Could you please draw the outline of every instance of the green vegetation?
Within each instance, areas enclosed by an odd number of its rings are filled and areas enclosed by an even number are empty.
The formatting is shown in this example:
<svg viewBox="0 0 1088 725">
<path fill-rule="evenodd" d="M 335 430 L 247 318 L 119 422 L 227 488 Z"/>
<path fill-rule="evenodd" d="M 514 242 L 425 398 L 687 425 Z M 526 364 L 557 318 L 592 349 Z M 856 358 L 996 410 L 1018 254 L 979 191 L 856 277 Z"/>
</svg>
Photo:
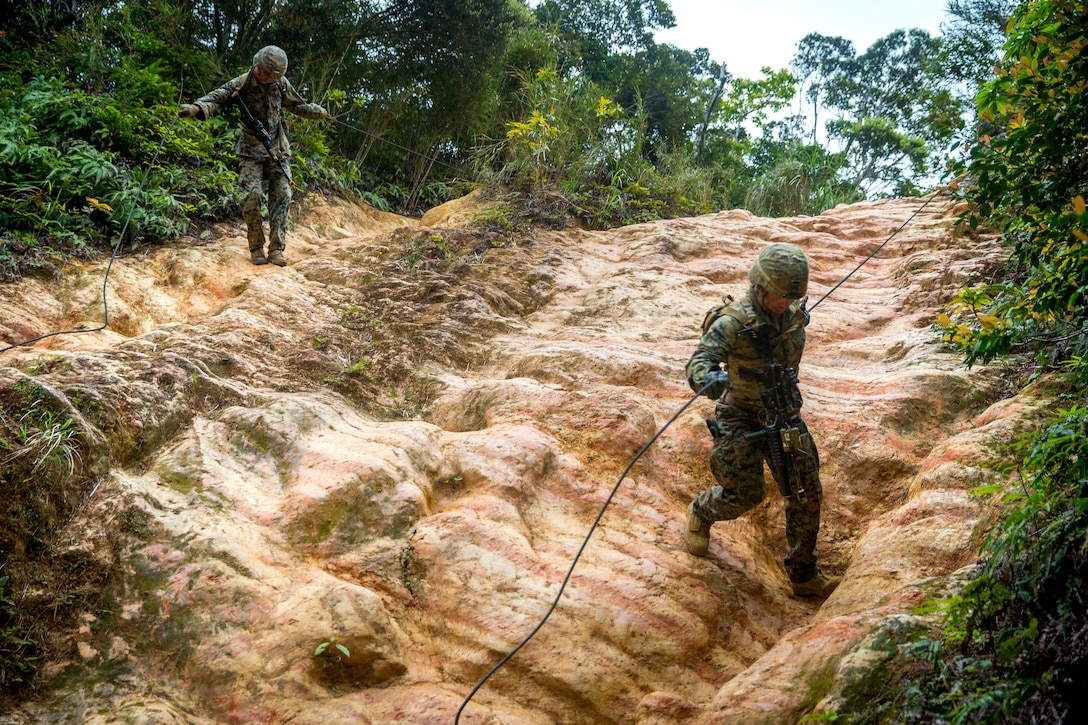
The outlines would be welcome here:
<svg viewBox="0 0 1088 725">
<path fill-rule="evenodd" d="M 315 648 L 314 657 L 321 657 L 331 645 L 345 657 L 351 657 L 350 652 L 348 648 L 339 642 L 337 636 L 330 636 L 329 639 L 321 643 Z M 327 666 L 327 662 L 323 661 L 323 666 Z"/>
<path fill-rule="evenodd" d="M 186 64 L 177 63 L 189 50 L 173 36 L 179 29 L 159 20 L 177 20 L 180 13 L 165 3 L 137 2 L 108 11 L 96 3 L 24 3 L 0 32 L 0 278 L 8 282 L 28 272 L 55 276 L 67 257 L 91 257 L 111 248 L 128 220 L 124 244 L 166 242 L 186 232 L 197 232 L 211 221 L 238 214 L 232 141 L 237 125 L 232 119 L 217 118 L 201 124 L 177 120 L 177 103 L 185 91 Z M 326 137 L 313 124 L 300 122 L 292 133 L 307 162 L 295 166 L 300 188 L 347 189 L 357 178 L 354 166 L 330 154 Z M 208 90 L 227 78 L 212 71 L 208 53 L 198 54 Z M 137 204 L 132 204 L 143 182 L 147 183 Z M 87 14 L 68 14 L 83 5 Z"/>
<path fill-rule="evenodd" d="M 1088 4 L 1082 0 L 1039 0 L 1020 4 L 1013 14 L 997 73 L 978 93 L 977 134 L 966 141 L 967 152 L 954 173 L 963 175 L 962 194 L 971 206 L 964 223 L 999 228 L 1013 253 L 1001 279 L 981 288 L 965 290 L 938 326 L 969 364 L 1012 358 L 1026 362 L 1034 375 L 1056 380 L 1059 409 L 1050 425 L 1019 443 L 1018 482 L 1005 491 L 1004 518 L 986 538 L 977 576 L 947 605 L 943 637 L 917 641 L 910 649 L 915 676 L 897 684 L 899 690 L 864 712 L 851 714 L 850 722 L 1030 723 L 1075 721 L 1084 708 L 1078 688 L 1086 663 L 1088 544 L 1088 318 L 1083 297 L 1088 284 L 1088 218 L 1084 199 L 1088 191 L 1088 157 L 1084 147 L 1088 116 L 1085 88 L 1088 83 Z M 979 1 L 961 4 L 980 14 L 998 18 L 1009 3 Z"/>
<path fill-rule="evenodd" d="M 4 562 L 11 551 L 32 549 L 40 544 L 55 521 L 56 509 L 65 507 L 68 484 L 82 464 L 81 448 L 84 438 L 70 417 L 54 409 L 55 403 L 50 394 L 31 380 L 23 378 L 10 387 L 10 398 L 0 413 L 0 484 L 3 488 L 5 502 L 8 498 L 15 506 L 14 514 L 8 516 L 0 536 L 0 563 Z"/>
<path fill-rule="evenodd" d="M 73 506 L 74 479 L 82 473 L 84 436 L 71 418 L 62 411 L 51 393 L 30 378 L 22 378 L 0 388 L 0 554 L 0 694 L 33 686 L 45 649 L 48 625 L 41 612 L 30 612 L 18 606 L 16 596 L 10 588 L 14 582 L 26 583 L 27 579 L 14 573 L 25 559 L 40 554 L 46 547 L 52 533 Z M 35 583 L 48 588 L 47 577 L 39 570 Z"/>
<path fill-rule="evenodd" d="M 652 32 L 675 23 L 665 0 L 440 0 L 287 0 L 255 13 L 247 3 L 155 0 L 31 0 L 15 4 L 0 26 L 0 279 L 60 274 L 66 259 L 99 256 L 115 246 L 166 243 L 183 234 L 201 236 L 212 221 L 238 217 L 233 143 L 239 126 L 232 112 L 205 122 L 177 118 L 177 108 L 245 70 L 255 50 L 270 42 L 284 47 L 291 61 L 288 76 L 304 97 L 326 105 L 335 119 L 327 124 L 288 117 L 298 192 L 318 189 L 357 197 L 383 209 L 415 214 L 483 184 L 514 190 L 513 210 L 525 222 L 561 227 L 573 219 L 598 228 L 744 206 L 766 215 L 810 214 L 869 195 L 912 193 L 932 183 L 940 155 L 963 119 L 964 63 L 952 74 L 942 39 L 917 30 L 895 32 L 860 54 L 843 38 L 812 35 L 802 41 L 790 69 L 765 69 L 758 79 L 736 78 L 705 50 L 689 51 L 654 42 Z M 964 13 L 962 38 L 975 28 L 974 16 Z"/>
<path fill-rule="evenodd" d="M 39 632 L 27 630 L 21 622 L 16 605 L 6 592 L 8 577 L 0 575 L 0 691 L 22 687 L 31 684 L 41 658 L 42 638 Z"/>
</svg>

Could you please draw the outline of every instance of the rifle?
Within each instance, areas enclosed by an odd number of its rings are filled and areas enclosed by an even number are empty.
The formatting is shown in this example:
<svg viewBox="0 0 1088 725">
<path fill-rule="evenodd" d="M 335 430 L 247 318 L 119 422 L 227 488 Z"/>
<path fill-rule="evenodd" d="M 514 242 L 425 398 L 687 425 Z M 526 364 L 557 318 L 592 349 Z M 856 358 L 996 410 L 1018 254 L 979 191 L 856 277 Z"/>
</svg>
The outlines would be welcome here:
<svg viewBox="0 0 1088 725">
<path fill-rule="evenodd" d="M 767 438 L 771 463 L 780 492 L 786 498 L 794 497 L 803 503 L 808 500 L 803 482 L 806 474 L 815 473 L 816 466 L 810 434 L 801 430 L 800 409 L 803 403 L 798 386 L 796 372 L 791 368 L 783 368 L 780 364 L 772 363 L 765 366 L 761 373 L 765 388 L 761 394 L 764 410 L 762 416 L 765 429 L 744 435 L 745 439 L 751 441 Z"/>
<path fill-rule="evenodd" d="M 235 92 L 232 98 L 237 101 L 244 113 L 243 122 L 251 128 L 267 150 L 270 158 L 277 162 L 287 179 L 294 185 L 290 169 L 283 161 L 274 154 L 274 145 L 270 135 L 262 122 L 253 115 L 241 97 L 240 92 Z M 249 85 L 253 71 L 251 70 L 243 88 Z"/>
</svg>

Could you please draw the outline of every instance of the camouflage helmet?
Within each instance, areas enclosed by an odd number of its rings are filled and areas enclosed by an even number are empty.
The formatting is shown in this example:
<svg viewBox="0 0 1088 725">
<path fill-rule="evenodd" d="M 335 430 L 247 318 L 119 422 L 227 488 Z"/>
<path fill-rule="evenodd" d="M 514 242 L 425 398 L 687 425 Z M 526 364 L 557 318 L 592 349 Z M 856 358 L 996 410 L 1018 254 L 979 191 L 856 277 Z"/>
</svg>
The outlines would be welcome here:
<svg viewBox="0 0 1088 725">
<path fill-rule="evenodd" d="M 277 80 L 285 74 L 288 66 L 288 61 L 286 53 L 280 47 L 270 45 L 262 48 L 253 56 L 253 65 L 260 70 L 263 76 L 267 77 L 271 80 Z"/>
<path fill-rule="evenodd" d="M 749 271 L 750 282 L 781 298 L 798 300 L 807 294 L 809 268 L 807 257 L 798 246 L 786 243 L 775 243 L 767 246 L 759 254 Z"/>
</svg>

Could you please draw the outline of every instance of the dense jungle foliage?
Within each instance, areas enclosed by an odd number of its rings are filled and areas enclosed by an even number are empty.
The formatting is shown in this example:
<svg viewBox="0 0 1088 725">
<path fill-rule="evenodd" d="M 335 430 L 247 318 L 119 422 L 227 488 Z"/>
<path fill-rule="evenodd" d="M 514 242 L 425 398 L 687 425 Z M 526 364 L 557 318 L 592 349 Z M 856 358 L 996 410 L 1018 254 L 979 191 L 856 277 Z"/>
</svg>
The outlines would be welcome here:
<svg viewBox="0 0 1088 725">
<path fill-rule="evenodd" d="M 831 718 L 848 722 L 1072 722 L 1084 711 L 1075 694 L 1088 650 L 1088 610 L 1084 602 L 1088 524 L 1088 325 L 1084 294 L 1088 281 L 1088 59 L 1088 3 L 1084 0 L 949 0 L 949 20 L 938 38 L 917 30 L 896 31 L 859 53 L 846 39 L 813 34 L 800 41 L 793 63 L 753 79 L 737 78 L 705 52 L 654 43 L 653 32 L 674 22 L 666 0 L 226 0 L 0 0 L 0 280 L 60 274 L 66 258 L 106 254 L 115 245 L 161 244 L 238 214 L 232 146 L 238 119 L 228 116 L 202 122 L 177 118 L 177 108 L 246 70 L 254 50 L 268 43 L 283 46 L 292 60 L 288 76 L 302 95 L 332 110 L 332 122 L 291 121 L 298 190 L 352 194 L 380 208 L 413 214 L 482 184 L 506 190 L 538 224 L 560 225 L 571 219 L 601 227 L 738 207 L 769 215 L 808 213 L 867 197 L 928 192 L 943 174 L 968 205 L 963 223 L 999 229 L 1010 247 L 1010 264 L 986 284 L 964 291 L 937 326 L 969 364 L 1011 360 L 1027 380 L 1042 379 L 1062 402 L 1052 424 L 1017 444 L 1018 487 L 979 494 L 1004 496 L 1007 514 L 986 540 L 976 578 L 945 608 L 944 632 L 906 647 L 907 669 L 862 705 Z M 66 480 L 91 459 L 90 445 L 74 437 L 61 410 L 28 382 L 20 392 L 34 412 L 4 429 L 16 448 L 3 452 L 5 486 Z M 32 687 L 41 657 L 41 622 L 26 622 L 0 565 L 0 691 Z M 37 532 L 61 504 L 46 497 L 25 524 Z"/>
<path fill-rule="evenodd" d="M 943 39 L 919 30 L 897 30 L 861 52 L 845 39 L 812 34 L 802 40 L 789 69 L 765 69 L 760 79 L 736 78 L 705 50 L 690 51 L 654 41 L 653 32 L 675 23 L 666 0 L 227 0 L 3 0 L 0 38 L 0 281 L 27 273 L 54 274 L 67 255 L 92 255 L 110 247 L 124 229 L 124 245 L 164 242 L 182 234 L 199 234 L 216 219 L 237 217 L 233 144 L 239 122 L 232 113 L 204 122 L 177 118 L 177 108 L 247 70 L 253 53 L 267 43 L 282 46 L 290 58 L 288 77 L 304 98 L 323 104 L 333 113 L 331 122 L 290 121 L 297 188 L 352 194 L 382 209 L 415 214 L 480 185 L 496 185 L 532 199 L 533 221 L 560 226 L 573 217 L 597 228 L 744 206 L 765 215 L 815 213 L 841 202 L 924 191 L 939 179 L 953 134 L 963 127 L 973 82 L 959 67 L 975 68 L 994 43 L 969 45 L 955 27 Z M 988 24 L 961 13 L 973 34 Z"/>
</svg>

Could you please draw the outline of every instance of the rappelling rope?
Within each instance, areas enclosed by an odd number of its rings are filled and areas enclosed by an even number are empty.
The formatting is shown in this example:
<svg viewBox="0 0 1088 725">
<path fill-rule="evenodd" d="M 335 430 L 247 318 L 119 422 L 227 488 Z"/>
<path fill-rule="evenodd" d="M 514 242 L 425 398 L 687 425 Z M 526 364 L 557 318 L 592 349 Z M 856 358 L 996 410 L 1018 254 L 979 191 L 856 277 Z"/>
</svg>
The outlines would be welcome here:
<svg viewBox="0 0 1088 725">
<path fill-rule="evenodd" d="M 367 136 L 377 141 L 381 142 L 422 158 L 433 164 L 437 164 L 460 174 L 463 170 L 452 165 L 441 161 L 435 156 L 429 156 L 397 143 L 389 140 L 346 122 L 341 120 L 337 117 L 330 117 L 333 122 Z"/>
<path fill-rule="evenodd" d="M 591 536 L 602 518 L 606 510 L 627 474 L 638 460 L 677 418 L 703 394 L 710 385 L 708 384 L 685 403 L 655 434 L 637 453 L 624 470 L 601 507 L 595 519 L 577 552 L 571 565 L 550 607 L 536 627 L 510 652 L 481 679 L 465 699 L 459 709 L 454 722 L 458 724 L 461 713 L 473 696 L 493 674 L 497 671 L 525 645 L 529 642 L 542 627 L 555 609 Z"/>
<path fill-rule="evenodd" d="M 165 131 L 153 156 L 148 164 L 146 172 L 134 197 L 127 217 L 112 251 L 105 275 L 102 287 L 102 296 L 104 312 L 104 322 L 98 327 L 87 329 L 69 330 L 50 333 L 16 343 L 0 349 L 0 354 L 17 347 L 29 344 L 55 336 L 96 332 L 106 329 L 109 323 L 109 315 L 107 293 L 107 285 L 112 265 L 117 256 L 137 205 L 156 161 L 170 132 L 178 119 L 174 118 Z"/>
<path fill-rule="evenodd" d="M 814 309 L 871 260 L 879 251 L 897 235 L 923 210 L 941 193 L 945 191 L 947 187 L 940 187 L 930 195 L 921 206 L 916 209 L 906 221 L 905 221 L 856 267 L 826 293 L 814 304 L 808 308 L 809 313 Z"/>
<path fill-rule="evenodd" d="M 537 634 L 556 608 L 579 560 L 595 530 L 625 477 L 638 460 L 678 417 L 700 397 L 713 383 L 708 383 L 686 402 L 654 435 L 636 454 L 624 470 L 604 502 L 575 556 L 550 607 L 538 624 L 517 646 L 506 655 L 480 680 L 464 700 L 455 715 L 455 725 L 459 725 L 460 715 L 472 698 L 494 673 L 502 667 Z M 849 273 L 817 301 L 810 309 L 814 309 L 867 263 L 888 243 L 897 235 L 947 187 L 941 187 L 934 192 L 908 218 L 853 270 Z"/>
</svg>

